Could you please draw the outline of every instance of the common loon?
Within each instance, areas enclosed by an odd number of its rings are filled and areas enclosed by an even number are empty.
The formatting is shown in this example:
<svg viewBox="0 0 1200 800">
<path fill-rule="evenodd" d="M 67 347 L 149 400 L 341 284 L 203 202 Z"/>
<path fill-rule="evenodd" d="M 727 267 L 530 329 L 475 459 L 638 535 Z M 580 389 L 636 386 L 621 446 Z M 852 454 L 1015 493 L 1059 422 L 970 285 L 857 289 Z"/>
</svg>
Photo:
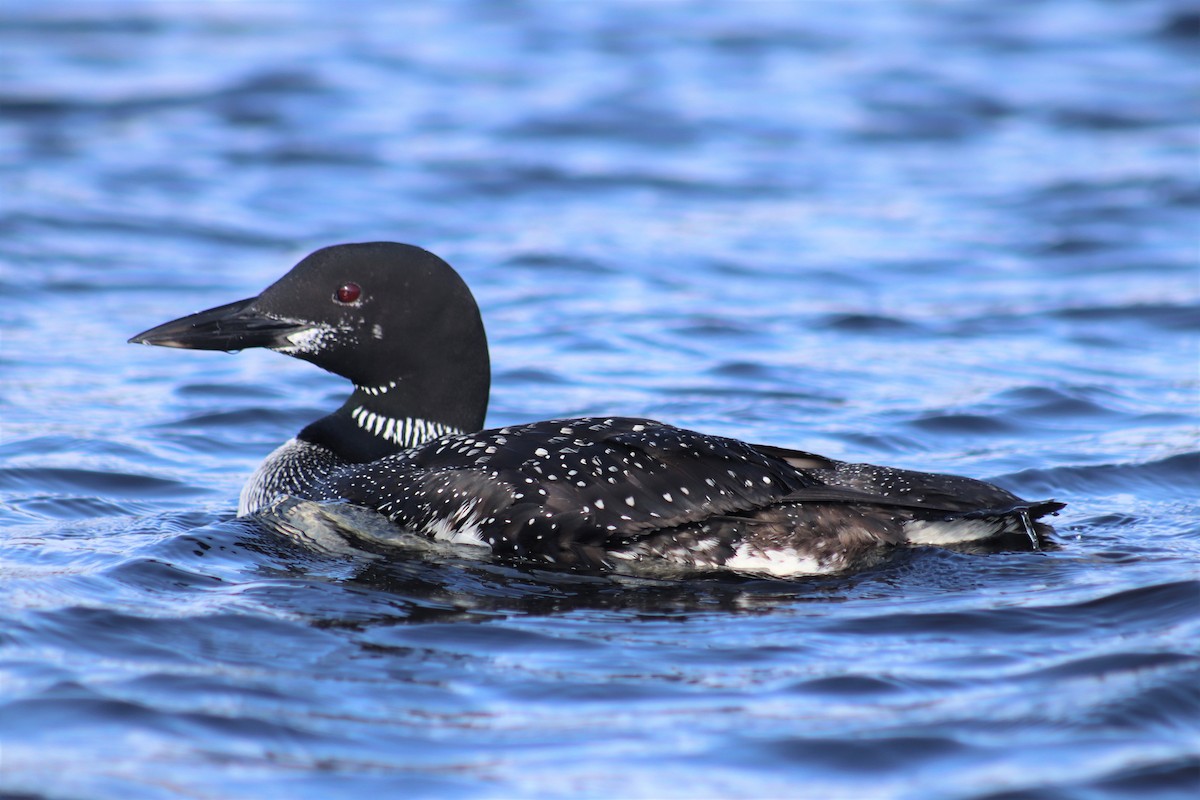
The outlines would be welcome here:
<svg viewBox="0 0 1200 800">
<path fill-rule="evenodd" d="M 315 251 L 259 295 L 161 324 L 134 337 L 129 342 L 184 348 L 233 351 L 260 346 L 303 359 L 352 381 L 355 389 L 340 408 L 306 427 L 267 457 L 240 493 L 239 516 L 263 512 L 283 498 L 344 502 L 374 510 L 405 530 L 440 540 L 488 547 L 494 554 L 594 571 L 658 560 L 683 568 L 718 569 L 785 576 L 838 572 L 867 563 L 891 547 L 920 544 L 1040 549 L 1050 528 L 1037 520 L 1064 507 L 1056 501 L 1029 502 L 989 483 L 963 477 L 842 462 L 805 452 L 708 435 L 647 419 L 618 417 L 560 419 L 482 430 L 490 389 L 489 353 L 479 308 L 462 278 L 443 260 L 418 246 L 378 242 L 336 245 Z"/>
</svg>

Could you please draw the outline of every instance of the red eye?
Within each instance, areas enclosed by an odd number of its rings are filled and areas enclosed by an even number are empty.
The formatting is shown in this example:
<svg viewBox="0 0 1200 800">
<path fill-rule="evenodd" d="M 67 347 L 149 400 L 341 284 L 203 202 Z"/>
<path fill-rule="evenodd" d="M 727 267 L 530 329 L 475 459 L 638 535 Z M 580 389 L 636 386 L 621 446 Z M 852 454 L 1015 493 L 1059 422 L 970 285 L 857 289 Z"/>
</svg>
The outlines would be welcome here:
<svg viewBox="0 0 1200 800">
<path fill-rule="evenodd" d="M 358 300 L 361 296 L 362 292 L 361 288 L 358 284 L 351 282 L 342 285 L 336 290 L 335 297 L 338 302 L 345 304 L 351 304 Z"/>
</svg>

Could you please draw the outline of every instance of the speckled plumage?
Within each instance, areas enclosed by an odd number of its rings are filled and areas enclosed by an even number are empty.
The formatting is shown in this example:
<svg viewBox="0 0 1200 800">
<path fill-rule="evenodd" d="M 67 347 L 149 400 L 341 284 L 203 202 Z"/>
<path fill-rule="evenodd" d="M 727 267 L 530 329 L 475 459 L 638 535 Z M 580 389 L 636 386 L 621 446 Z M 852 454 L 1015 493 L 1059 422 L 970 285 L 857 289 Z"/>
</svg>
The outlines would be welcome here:
<svg viewBox="0 0 1200 800">
<path fill-rule="evenodd" d="M 819 472 L 861 474 L 868 465 L 850 465 L 821 459 L 823 470 L 796 468 L 784 456 L 810 464 L 816 456 L 773 448 L 769 452 L 737 440 L 701 434 L 645 419 L 575 417 L 446 437 L 375 461 L 366 467 L 348 466 L 308 491 L 312 499 L 341 500 L 378 510 L 401 527 L 451 542 L 483 545 L 498 554 L 591 568 L 656 558 L 699 569 L 731 568 L 782 575 L 828 573 L 854 566 L 874 550 L 905 543 L 908 525 L 953 526 L 970 504 L 933 495 L 910 477 L 924 474 L 892 470 L 887 480 L 894 498 L 822 480 Z M 1006 502 L 991 531 L 980 528 L 972 540 L 1015 528 L 1020 500 L 996 487 L 952 476 L 922 477 L 982 485 Z"/>
<path fill-rule="evenodd" d="M 651 420 L 618 417 L 561 419 L 480 431 L 487 403 L 489 357 L 477 306 L 456 272 L 431 253 L 410 246 L 377 243 L 329 247 L 312 254 L 262 295 L 158 326 L 132 341 L 219 350 L 263 345 L 313 362 L 354 381 L 355 391 L 340 409 L 310 425 L 265 460 L 243 491 L 238 513 L 260 513 L 286 497 L 352 504 L 376 511 L 398 526 L 440 541 L 480 546 L 498 555 L 589 570 L 655 561 L 691 569 L 726 569 L 776 575 L 821 574 L 860 566 L 892 547 L 907 544 L 1041 546 L 1048 528 L 1035 520 L 1062 507 L 1054 501 L 1029 503 L 998 487 L 969 478 L 834 461 L 818 455 L 698 433 Z"/>
</svg>

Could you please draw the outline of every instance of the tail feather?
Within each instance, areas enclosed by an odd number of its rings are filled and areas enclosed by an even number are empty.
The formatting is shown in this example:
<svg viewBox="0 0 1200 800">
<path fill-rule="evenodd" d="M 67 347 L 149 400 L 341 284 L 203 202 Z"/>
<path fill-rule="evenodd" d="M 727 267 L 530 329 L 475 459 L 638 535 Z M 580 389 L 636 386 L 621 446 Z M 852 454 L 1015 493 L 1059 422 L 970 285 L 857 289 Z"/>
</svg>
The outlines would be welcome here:
<svg viewBox="0 0 1200 800">
<path fill-rule="evenodd" d="M 1022 549 L 1043 550 L 1051 544 L 1048 536 L 1053 530 L 1049 525 L 1038 521 L 1044 516 L 1057 514 L 1066 504 L 1052 500 L 1023 502 L 1000 507 L 980 509 L 938 516 L 916 516 L 903 526 L 908 543 L 917 545 L 968 546 L 993 550 Z"/>
</svg>

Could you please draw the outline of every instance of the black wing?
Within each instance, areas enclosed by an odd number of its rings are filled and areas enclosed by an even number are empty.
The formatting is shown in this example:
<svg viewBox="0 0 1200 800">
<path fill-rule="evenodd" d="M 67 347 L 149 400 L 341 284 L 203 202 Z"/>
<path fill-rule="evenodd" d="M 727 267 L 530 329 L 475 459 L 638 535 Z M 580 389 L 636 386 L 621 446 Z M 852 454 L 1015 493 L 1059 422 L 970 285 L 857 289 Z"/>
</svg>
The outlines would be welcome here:
<svg viewBox="0 0 1200 800">
<path fill-rule="evenodd" d="M 718 516 L 755 510 L 778 504 L 791 494 L 821 483 L 741 441 L 704 435 L 649 420 L 625 418 L 580 418 L 549 421 L 447 437 L 426 446 L 341 471 L 323 485 L 316 499 L 341 499 L 378 510 L 401 526 L 444 538 L 476 539 L 497 552 L 571 562 L 650 533 Z"/>
<path fill-rule="evenodd" d="M 1065 504 L 1054 501 L 1026 501 L 998 486 L 981 480 L 951 474 L 922 472 L 862 463 L 843 462 L 810 453 L 765 445 L 752 445 L 756 450 L 785 461 L 806 473 L 824 487 L 790 499 L 835 502 L 870 502 L 893 508 L 957 515 L 967 518 L 980 515 L 1009 513 L 1020 510 L 1029 511 L 1034 519 L 1060 510 Z"/>
<path fill-rule="evenodd" d="M 999 488 L 968 479 L 845 464 L 809 454 L 706 435 L 640 418 L 578 418 L 547 421 L 446 437 L 417 448 L 343 470 L 324 483 L 316 499 L 339 499 L 377 510 L 402 527 L 438 538 L 488 545 L 498 554 L 540 558 L 563 564 L 600 565 L 609 551 L 704 522 L 706 534 L 728 539 L 749 526 L 793 526 L 819 512 L 818 504 L 869 507 L 878 519 L 869 539 L 895 541 L 897 524 L 916 515 L 945 517 L 989 508 L 950 496 L 958 481 L 991 489 L 976 496 L 1006 507 L 1023 502 Z M 933 482 L 920 492 L 906 490 L 899 478 L 913 485 L 921 476 Z M 777 519 L 780 506 L 792 506 L 795 510 Z"/>
</svg>

